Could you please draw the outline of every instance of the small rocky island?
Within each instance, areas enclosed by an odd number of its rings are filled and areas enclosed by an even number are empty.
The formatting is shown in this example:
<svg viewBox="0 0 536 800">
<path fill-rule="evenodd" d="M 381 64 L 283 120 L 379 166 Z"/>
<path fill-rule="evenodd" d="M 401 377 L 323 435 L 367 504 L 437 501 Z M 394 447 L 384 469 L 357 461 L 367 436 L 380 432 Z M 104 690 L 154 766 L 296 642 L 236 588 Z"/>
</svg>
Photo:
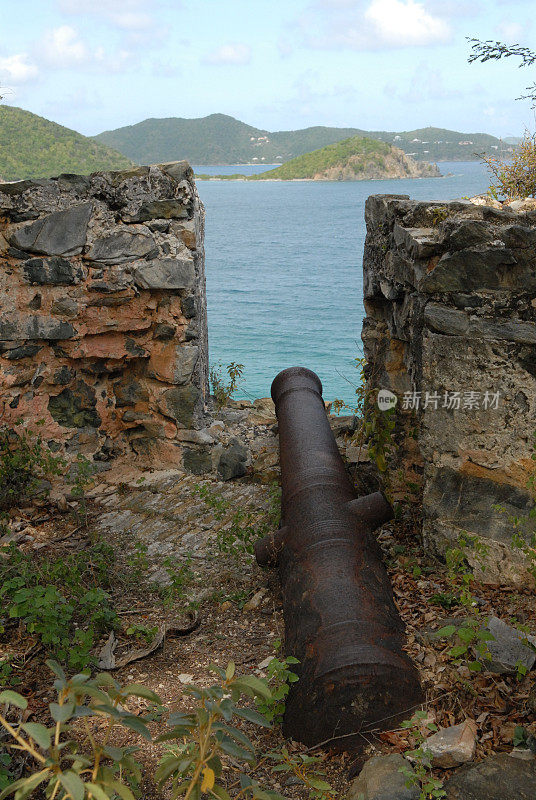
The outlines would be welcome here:
<svg viewBox="0 0 536 800">
<path fill-rule="evenodd" d="M 294 158 L 279 167 L 264 173 L 249 177 L 254 180 L 343 180 L 347 181 L 362 180 L 435 177 L 442 177 L 436 165 L 416 161 L 401 150 L 383 142 L 363 137 L 355 136 Z"/>
</svg>

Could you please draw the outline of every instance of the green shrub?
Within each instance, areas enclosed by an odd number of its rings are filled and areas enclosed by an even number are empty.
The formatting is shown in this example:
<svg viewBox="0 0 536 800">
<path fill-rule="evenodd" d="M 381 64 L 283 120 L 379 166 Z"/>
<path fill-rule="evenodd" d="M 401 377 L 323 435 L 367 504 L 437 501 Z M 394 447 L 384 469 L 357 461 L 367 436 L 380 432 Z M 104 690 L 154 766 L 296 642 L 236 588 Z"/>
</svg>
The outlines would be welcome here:
<svg viewBox="0 0 536 800">
<path fill-rule="evenodd" d="M 53 475 L 61 474 L 64 463 L 60 457 L 54 456 L 44 444 L 40 436 L 29 430 L 21 429 L 21 432 L 4 427 L 0 427 L 0 512 L 5 512 L 23 501 L 35 495 L 39 488 L 40 482 Z"/>
<path fill-rule="evenodd" d="M 52 725 L 33 722 L 12 723 L 0 713 L 0 723 L 10 736 L 14 747 L 28 755 L 36 762 L 37 771 L 11 783 L 0 794 L 1 800 L 11 794 L 18 800 L 27 800 L 39 786 L 45 786 L 46 796 L 60 800 L 134 800 L 142 779 L 141 764 L 133 757 L 138 747 L 110 745 L 114 728 L 128 729 L 151 742 L 148 722 L 161 719 L 165 712 L 160 699 L 153 691 L 139 684 L 121 685 L 108 674 L 100 674 L 91 679 L 88 673 L 79 673 L 68 680 L 58 663 L 47 661 L 56 678 L 57 701 L 49 704 Z M 230 662 L 225 670 L 213 666 L 220 682 L 208 687 L 186 686 L 184 690 L 190 701 L 188 713 L 173 711 L 167 718 L 167 731 L 155 740 L 167 744 L 154 778 L 161 787 L 171 783 L 171 797 L 198 800 L 204 794 L 223 800 L 233 800 L 228 792 L 234 790 L 234 799 L 285 800 L 276 791 L 261 787 L 255 776 L 255 770 L 268 759 L 275 761 L 273 772 L 293 772 L 302 784 L 308 788 L 311 800 L 326 800 L 333 797 L 333 790 L 318 772 L 310 773 L 309 768 L 321 759 L 306 754 L 291 756 L 285 748 L 279 753 L 269 753 L 258 762 L 252 741 L 233 723 L 243 721 L 267 728 L 272 726 L 258 711 L 239 703 L 243 696 L 270 701 L 271 692 L 266 681 L 251 675 L 236 676 L 234 663 Z M 24 710 L 28 706 L 25 698 L 12 691 L 0 692 L 0 703 Z M 138 717 L 128 710 L 129 697 L 142 698 L 149 703 L 148 713 Z M 99 720 L 99 726 L 89 727 L 91 718 Z M 228 790 L 223 784 L 224 761 Z"/>
<path fill-rule="evenodd" d="M 226 406 L 243 378 L 244 369 L 244 365 L 233 362 L 224 367 L 228 377 L 227 383 L 223 376 L 223 368 L 221 363 L 210 369 L 210 380 L 215 401 L 218 409 L 222 408 Z"/>
<path fill-rule="evenodd" d="M 0 549 L 0 603 L 6 618 L 17 620 L 29 635 L 36 637 L 46 652 L 77 671 L 95 662 L 91 652 L 101 634 L 115 627 L 117 623 L 117 616 L 112 606 L 110 596 L 104 588 L 109 585 L 109 565 L 113 557 L 113 550 L 105 544 L 96 544 L 83 551 L 55 560 L 45 558 L 39 560 L 34 556 L 23 553 L 13 543 Z M 0 673 L 0 680 L 9 681 L 10 670 L 4 667 L 5 674 Z"/>
</svg>

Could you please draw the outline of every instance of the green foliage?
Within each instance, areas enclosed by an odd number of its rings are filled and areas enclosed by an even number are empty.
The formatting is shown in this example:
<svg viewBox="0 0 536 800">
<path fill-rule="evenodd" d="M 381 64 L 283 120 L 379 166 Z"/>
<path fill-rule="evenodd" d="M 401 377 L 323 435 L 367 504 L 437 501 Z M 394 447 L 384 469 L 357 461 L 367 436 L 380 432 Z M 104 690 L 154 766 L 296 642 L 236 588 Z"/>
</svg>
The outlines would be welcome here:
<svg viewBox="0 0 536 800">
<path fill-rule="evenodd" d="M 4 105 L 0 109 L 0 176 L 7 181 L 53 176 L 63 173 L 87 173 L 103 170 L 126 169 L 133 163 L 127 158 L 106 146 L 69 129 L 22 109 Z"/>
<path fill-rule="evenodd" d="M 12 782 L 12 774 L 10 770 L 10 767 L 12 763 L 12 759 L 10 755 L 6 752 L 4 753 L 0 752 L 0 793 Z"/>
<path fill-rule="evenodd" d="M 44 444 L 40 436 L 32 431 L 19 426 L 21 432 L 5 427 L 0 427 L 0 512 L 6 511 L 22 501 L 35 495 L 39 488 L 40 482 L 51 476 L 61 474 L 64 463 L 60 457 L 54 456 Z"/>
<path fill-rule="evenodd" d="M 278 527 L 280 512 L 280 488 L 275 485 L 270 488 L 270 503 L 266 517 L 263 521 L 258 521 L 258 511 L 245 509 L 238 509 L 233 512 L 233 503 L 213 491 L 206 485 L 202 486 L 197 485 L 196 490 L 200 496 L 209 507 L 213 509 L 216 521 L 221 521 L 229 514 L 231 514 L 230 521 L 216 532 L 216 541 L 219 551 L 223 554 L 239 559 L 245 555 L 252 555 L 254 551 L 254 545 L 257 540 Z"/>
<path fill-rule="evenodd" d="M 217 367 L 212 367 L 210 371 L 210 380 L 214 397 L 218 409 L 226 406 L 243 378 L 244 366 L 231 361 L 225 368 L 228 378 L 227 383 L 223 376 L 223 368 L 220 362 Z"/>
<path fill-rule="evenodd" d="M 369 456 L 376 465 L 383 478 L 387 489 L 389 481 L 388 466 L 393 444 L 393 435 L 396 424 L 396 409 L 381 410 L 376 402 L 378 390 L 374 385 L 373 376 L 367 383 L 367 360 L 362 357 L 358 357 L 354 360 L 358 375 L 358 382 L 355 388 L 356 401 L 354 406 L 349 406 L 339 400 L 334 401 L 333 407 L 336 412 L 345 409 L 350 411 L 359 417 L 360 423 L 352 440 L 360 447 L 366 448 Z"/>
<path fill-rule="evenodd" d="M 163 560 L 164 568 L 168 576 L 169 584 L 161 587 L 160 594 L 163 600 L 164 604 L 170 606 L 184 598 L 186 590 L 192 582 L 194 575 L 191 565 L 191 557 L 189 554 L 183 562 L 175 558 L 167 557 Z"/>
<path fill-rule="evenodd" d="M 138 747 L 111 745 L 110 741 L 117 741 L 116 731 L 132 732 L 151 742 L 149 722 L 159 722 L 166 716 L 166 729 L 155 741 L 167 745 L 154 777 L 162 789 L 170 785 L 170 797 L 198 800 L 204 795 L 227 800 L 243 798 L 262 800 L 286 800 L 276 792 L 261 786 L 255 776 L 256 770 L 268 760 L 272 762 L 271 773 L 293 773 L 308 791 L 310 800 L 334 800 L 334 792 L 317 766 L 323 758 L 304 754 L 291 755 L 286 747 L 279 752 L 269 752 L 259 762 L 252 741 L 236 725 L 244 722 L 266 728 L 272 725 L 259 711 L 242 704 L 241 697 L 269 702 L 272 696 L 268 682 L 252 675 L 238 676 L 231 661 L 224 670 L 216 666 L 211 667 L 220 680 L 209 687 L 189 685 L 183 690 L 189 699 L 188 711 L 167 711 L 154 691 L 140 684 L 121 685 L 110 674 L 102 673 L 91 679 L 88 672 L 81 672 L 68 680 L 59 663 L 47 661 L 56 678 L 57 701 L 49 704 L 51 724 L 9 722 L 7 713 L 0 714 L 0 722 L 16 748 L 34 760 L 37 770 L 19 780 L 12 781 L 6 771 L 9 766 L 7 758 L 0 762 L 0 779 L 10 784 L 0 789 L 0 800 L 13 794 L 17 800 L 26 800 L 40 786 L 45 788 L 46 797 L 70 800 L 135 800 L 143 777 L 141 766 L 134 756 Z M 8 690 L 0 693 L 0 704 L 23 710 L 28 707 L 24 696 Z M 146 713 L 137 717 L 127 709 L 130 697 L 141 698 L 149 703 Z"/>
<path fill-rule="evenodd" d="M 148 547 L 145 543 L 137 542 L 134 546 L 133 551 L 127 559 L 128 566 L 131 567 L 131 572 L 130 579 L 135 583 L 145 578 L 147 574 L 149 566 L 149 560 L 147 556 L 148 551 Z"/>
<path fill-rule="evenodd" d="M 492 658 L 486 642 L 494 640 L 493 636 L 485 627 L 486 621 L 478 611 L 472 591 L 474 576 L 468 561 L 469 551 L 483 569 L 484 561 L 489 549 L 478 537 L 462 532 L 455 545 L 446 550 L 447 575 L 452 588 L 451 597 L 467 609 L 468 616 L 460 626 L 453 624 L 445 626 L 437 632 L 439 637 L 454 638 L 455 642 L 447 654 L 458 664 L 465 662 L 471 672 L 476 673 L 481 672 L 484 662 Z"/>
<path fill-rule="evenodd" d="M 431 224 L 435 227 L 448 218 L 449 214 L 449 209 L 445 206 L 435 206 L 437 207 L 432 207 L 427 210 L 427 214 L 429 215 L 431 220 Z"/>
<path fill-rule="evenodd" d="M 531 134 L 526 131 L 521 143 L 515 146 L 512 155 L 506 160 L 492 156 L 483 155 L 482 159 L 492 174 L 494 181 L 490 186 L 488 191 L 493 198 L 511 200 L 536 196 L 536 134 Z"/>
<path fill-rule="evenodd" d="M 146 644 L 150 644 L 153 640 L 158 631 L 158 626 L 153 626 L 149 627 L 145 625 L 133 623 L 127 627 L 126 632 L 127 636 L 134 636 L 139 641 Z"/>
<path fill-rule="evenodd" d="M 254 747 L 249 738 L 233 725 L 234 718 L 243 719 L 260 726 L 270 727 L 269 722 L 259 713 L 251 709 L 237 705 L 241 695 L 269 699 L 271 694 L 266 682 L 253 676 L 236 676 L 234 663 L 230 662 L 225 670 L 215 666 L 211 669 L 220 677 L 220 683 L 207 688 L 190 685 L 184 689 L 195 704 L 194 709 L 187 714 L 179 712 L 172 713 L 167 721 L 171 731 L 160 737 L 157 741 L 172 741 L 161 761 L 155 777 L 161 786 L 171 781 L 173 797 L 184 796 L 185 800 L 198 800 L 203 793 L 210 793 L 222 800 L 226 800 L 230 797 L 220 780 L 223 768 L 222 757 L 230 756 L 234 762 L 254 765 L 256 760 Z M 277 793 L 262 789 L 250 774 L 239 771 L 241 794 L 261 800 L 279 800 Z"/>
<path fill-rule="evenodd" d="M 290 754 L 287 748 L 283 747 L 280 753 L 271 753 L 267 756 L 276 763 L 272 768 L 273 773 L 283 772 L 288 773 L 293 773 L 299 780 L 302 785 L 307 788 L 310 800 L 334 800 L 336 795 L 330 784 L 325 781 L 323 771 L 316 769 L 312 771 L 312 766 L 322 762 L 323 758 L 320 756 L 311 756 L 305 753 L 294 754 Z"/>
<path fill-rule="evenodd" d="M 299 664 L 299 660 L 292 656 L 289 656 L 281 660 L 275 657 L 270 662 L 267 667 L 267 679 L 271 692 L 271 698 L 256 698 L 256 703 L 259 710 L 269 721 L 278 724 L 282 723 L 285 710 L 286 698 L 290 690 L 290 685 L 298 680 L 298 675 L 288 668 L 294 664 Z"/>
<path fill-rule="evenodd" d="M 446 792 L 443 788 L 443 782 L 435 778 L 432 773 L 432 757 L 430 751 L 426 746 L 426 738 L 421 729 L 428 713 L 420 709 L 411 718 L 400 723 L 402 728 L 411 729 L 416 746 L 403 754 L 414 763 L 412 767 L 409 763 L 398 770 L 406 776 L 406 784 L 407 788 L 416 787 L 420 792 L 419 800 L 428 800 L 432 798 L 442 798 L 446 796 Z M 434 723 L 424 723 L 427 733 L 435 733 L 438 729 Z"/>
<path fill-rule="evenodd" d="M 364 173 L 368 170 L 382 168 L 381 156 L 390 154 L 391 146 L 374 139 L 356 136 L 299 156 L 272 170 L 248 178 L 248 180 L 255 180 L 274 179 L 285 180 L 313 178 L 316 174 L 320 174 L 333 167 L 345 167 L 348 163 L 353 164 L 355 158 L 361 166 Z"/>
<path fill-rule="evenodd" d="M 53 656 L 73 669 L 81 669 L 95 662 L 91 652 L 101 634 L 116 626 L 117 618 L 107 591 L 103 588 L 109 585 L 109 565 L 113 558 L 113 550 L 105 544 L 95 544 L 87 549 L 56 560 L 42 559 L 21 552 L 13 543 L 0 549 L 0 604 L 6 619 L 17 620 L 27 633 L 39 641 L 46 653 Z M 9 662 L 3 679 L 9 683 Z"/>
<path fill-rule="evenodd" d="M 14 793 L 16 800 L 25 800 L 33 795 L 39 786 L 45 787 L 46 797 L 56 797 L 60 800 L 111 800 L 119 797 L 123 800 L 133 800 L 141 779 L 140 765 L 132 758 L 137 747 L 120 747 L 109 744 L 113 729 L 120 727 L 135 732 L 150 741 L 151 737 L 144 717 L 134 715 L 126 708 L 129 697 L 136 696 L 155 704 L 161 702 L 156 693 L 134 683 L 123 687 L 108 674 L 100 674 L 91 680 L 87 672 L 79 673 L 68 680 L 59 664 L 53 661 L 46 662 L 56 676 L 57 701 L 48 705 L 53 724 L 29 723 L 11 723 L 0 714 L 0 723 L 9 734 L 14 742 L 13 746 L 29 754 L 37 764 L 37 771 L 12 783 L 0 793 L 0 800 Z M 0 702 L 22 709 L 27 708 L 27 700 L 16 692 L 6 691 L 0 693 Z M 93 730 L 89 729 L 89 718 L 99 718 L 104 724 Z M 85 731 L 85 736 L 80 736 L 79 730 Z"/>
<path fill-rule="evenodd" d="M 94 465 L 84 456 L 78 452 L 76 461 L 74 465 L 74 484 L 71 491 L 71 495 L 78 500 L 78 509 L 76 513 L 79 523 L 87 528 L 87 508 L 86 489 L 91 482 L 95 469 Z"/>
</svg>

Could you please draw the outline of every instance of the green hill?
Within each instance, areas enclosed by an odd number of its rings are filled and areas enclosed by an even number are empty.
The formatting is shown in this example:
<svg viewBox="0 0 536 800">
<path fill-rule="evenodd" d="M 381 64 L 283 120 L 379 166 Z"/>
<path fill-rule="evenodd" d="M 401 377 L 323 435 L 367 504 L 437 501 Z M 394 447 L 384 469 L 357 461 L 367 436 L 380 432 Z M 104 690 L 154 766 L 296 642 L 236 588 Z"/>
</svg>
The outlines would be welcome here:
<svg viewBox="0 0 536 800">
<path fill-rule="evenodd" d="M 96 136 L 95 140 L 114 148 L 136 162 L 142 164 L 184 159 L 193 164 L 207 164 L 284 163 L 295 157 L 354 136 L 377 139 L 400 148 L 418 160 L 432 161 L 453 160 L 477 160 L 479 152 L 498 153 L 506 156 L 512 147 L 487 134 L 470 134 L 436 128 L 425 128 L 400 133 L 383 131 L 369 132 L 360 129 L 317 126 L 299 130 L 271 132 L 253 127 L 224 114 L 213 114 L 203 118 L 191 119 L 178 118 L 148 119 L 134 125 L 104 132 Z"/>
<path fill-rule="evenodd" d="M 294 180 L 299 179 L 322 180 L 362 180 L 413 177 L 434 177 L 440 174 L 436 167 L 424 162 L 418 162 L 407 156 L 399 149 L 385 143 L 368 138 L 355 136 L 295 158 L 279 167 L 255 176 L 250 176 L 249 180 Z"/>
<path fill-rule="evenodd" d="M 48 177 L 64 173 L 87 173 L 103 170 L 128 168 L 132 163 L 128 158 L 104 145 L 71 130 L 32 113 L 16 107 L 0 106 L 0 178 L 7 181 L 31 178 Z"/>
<path fill-rule="evenodd" d="M 224 114 L 213 114 L 203 118 L 193 119 L 174 118 L 158 119 L 148 119 L 134 125 L 99 134 L 94 139 L 116 149 L 138 163 L 146 164 L 185 159 L 194 164 L 235 164 L 257 162 L 271 163 L 284 162 L 295 156 L 358 133 L 353 129 L 343 129 L 315 127 L 297 131 L 285 131 L 273 133 L 253 127 Z"/>
</svg>

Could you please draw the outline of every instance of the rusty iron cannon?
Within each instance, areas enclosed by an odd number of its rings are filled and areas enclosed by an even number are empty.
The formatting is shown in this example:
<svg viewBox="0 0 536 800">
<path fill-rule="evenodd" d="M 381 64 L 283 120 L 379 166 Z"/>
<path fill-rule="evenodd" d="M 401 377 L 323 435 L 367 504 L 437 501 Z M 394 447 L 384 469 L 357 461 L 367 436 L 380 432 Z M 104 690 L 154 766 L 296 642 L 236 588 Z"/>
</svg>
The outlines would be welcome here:
<svg viewBox="0 0 536 800">
<path fill-rule="evenodd" d="M 301 661 L 295 669 L 300 679 L 290 687 L 284 719 L 284 734 L 311 746 L 325 742 L 344 750 L 359 749 L 367 740 L 367 730 L 390 728 L 413 712 L 409 710 L 422 701 L 417 671 L 403 649 L 404 628 L 393 601 L 392 590 L 373 531 L 392 517 L 392 508 L 380 491 L 357 499 L 336 444 L 322 400 L 322 385 L 317 375 L 308 369 L 297 367 L 284 370 L 273 381 L 271 392 L 275 404 L 279 430 L 282 495 L 281 528 L 255 544 L 256 557 L 260 566 L 278 566 L 282 586 L 286 651 Z"/>
</svg>

